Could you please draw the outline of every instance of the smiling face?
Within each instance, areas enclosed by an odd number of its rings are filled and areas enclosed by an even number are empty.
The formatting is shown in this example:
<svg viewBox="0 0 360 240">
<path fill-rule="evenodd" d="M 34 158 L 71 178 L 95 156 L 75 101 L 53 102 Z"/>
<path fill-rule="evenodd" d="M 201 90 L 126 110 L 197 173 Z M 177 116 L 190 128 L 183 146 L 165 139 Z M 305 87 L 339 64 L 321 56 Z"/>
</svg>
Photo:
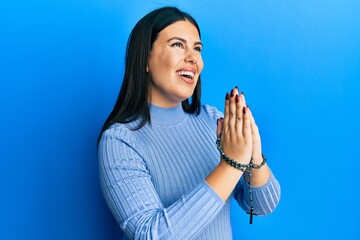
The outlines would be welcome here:
<svg viewBox="0 0 360 240">
<path fill-rule="evenodd" d="M 151 99 L 148 100 L 154 105 L 162 107 L 174 107 L 183 101 L 191 97 L 193 93 L 200 74 L 203 68 L 203 63 L 201 55 L 202 46 L 197 28 L 191 23 L 187 21 L 178 21 L 168 26 L 161 31 L 153 44 L 149 57 L 148 65 L 147 69 L 152 78 L 151 87 Z"/>
</svg>

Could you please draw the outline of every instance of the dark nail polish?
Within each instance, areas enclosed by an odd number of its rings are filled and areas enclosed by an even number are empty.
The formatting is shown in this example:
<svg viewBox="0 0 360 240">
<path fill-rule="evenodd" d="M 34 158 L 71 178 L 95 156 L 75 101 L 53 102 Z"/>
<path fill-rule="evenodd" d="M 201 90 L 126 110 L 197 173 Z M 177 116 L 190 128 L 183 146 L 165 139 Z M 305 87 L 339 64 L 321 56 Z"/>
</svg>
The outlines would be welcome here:
<svg viewBox="0 0 360 240">
<path fill-rule="evenodd" d="M 235 99 L 237 104 L 239 101 L 239 95 L 236 95 Z"/>
<path fill-rule="evenodd" d="M 246 114 L 246 107 L 243 107 L 243 114 Z"/>
<path fill-rule="evenodd" d="M 230 96 L 233 97 L 234 95 L 233 89 L 232 88 Z"/>
<path fill-rule="evenodd" d="M 238 89 L 238 86 L 235 86 L 236 89 Z"/>
<path fill-rule="evenodd" d="M 226 100 L 230 99 L 229 98 L 229 94 L 227 92 L 226 94 Z"/>
<path fill-rule="evenodd" d="M 241 92 L 241 94 L 245 96 L 244 92 Z"/>
</svg>

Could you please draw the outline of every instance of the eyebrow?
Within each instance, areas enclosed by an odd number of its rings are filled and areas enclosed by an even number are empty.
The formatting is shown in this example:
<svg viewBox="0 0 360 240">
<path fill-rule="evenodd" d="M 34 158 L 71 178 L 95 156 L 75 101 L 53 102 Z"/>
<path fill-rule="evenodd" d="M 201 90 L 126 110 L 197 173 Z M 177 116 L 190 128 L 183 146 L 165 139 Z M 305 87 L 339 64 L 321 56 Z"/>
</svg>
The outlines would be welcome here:
<svg viewBox="0 0 360 240">
<path fill-rule="evenodd" d="M 170 39 L 166 42 L 174 41 L 172 40 L 178 40 L 184 43 L 188 43 L 187 42 L 185 39 L 178 37 L 174 37 Z M 203 46 L 204 45 L 200 42 L 195 42 L 194 45 L 199 45 Z"/>
</svg>

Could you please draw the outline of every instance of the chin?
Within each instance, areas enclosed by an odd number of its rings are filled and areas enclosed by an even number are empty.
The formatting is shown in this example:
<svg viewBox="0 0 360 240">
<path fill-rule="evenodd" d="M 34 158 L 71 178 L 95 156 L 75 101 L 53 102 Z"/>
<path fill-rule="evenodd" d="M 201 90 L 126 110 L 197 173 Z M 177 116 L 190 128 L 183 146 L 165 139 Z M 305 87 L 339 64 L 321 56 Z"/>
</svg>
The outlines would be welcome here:
<svg viewBox="0 0 360 240">
<path fill-rule="evenodd" d="M 183 95 L 184 96 L 180 98 L 183 99 L 180 101 L 184 101 L 191 98 L 192 96 L 192 92 L 191 94 Z"/>
</svg>

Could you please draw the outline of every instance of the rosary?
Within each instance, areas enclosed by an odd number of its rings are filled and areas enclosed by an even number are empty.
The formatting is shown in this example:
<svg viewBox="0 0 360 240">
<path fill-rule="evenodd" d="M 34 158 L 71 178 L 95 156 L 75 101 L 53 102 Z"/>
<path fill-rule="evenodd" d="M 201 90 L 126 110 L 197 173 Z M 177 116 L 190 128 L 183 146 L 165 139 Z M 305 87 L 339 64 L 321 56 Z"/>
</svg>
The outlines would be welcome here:
<svg viewBox="0 0 360 240">
<path fill-rule="evenodd" d="M 249 194 L 250 210 L 246 212 L 246 213 L 250 215 L 250 224 L 252 224 L 254 214 L 256 217 L 257 213 L 254 211 L 253 204 L 253 198 L 251 185 L 252 181 L 252 174 L 251 169 L 260 169 L 266 162 L 266 158 L 263 154 L 262 156 L 263 160 L 259 165 L 253 163 L 251 159 L 249 164 L 242 164 L 235 161 L 229 157 L 225 154 L 220 143 L 221 133 L 218 136 L 216 141 L 217 147 L 223 159 L 230 165 L 244 172 L 248 172 L 249 176 L 249 182 L 248 180 L 249 188 Z"/>
</svg>

